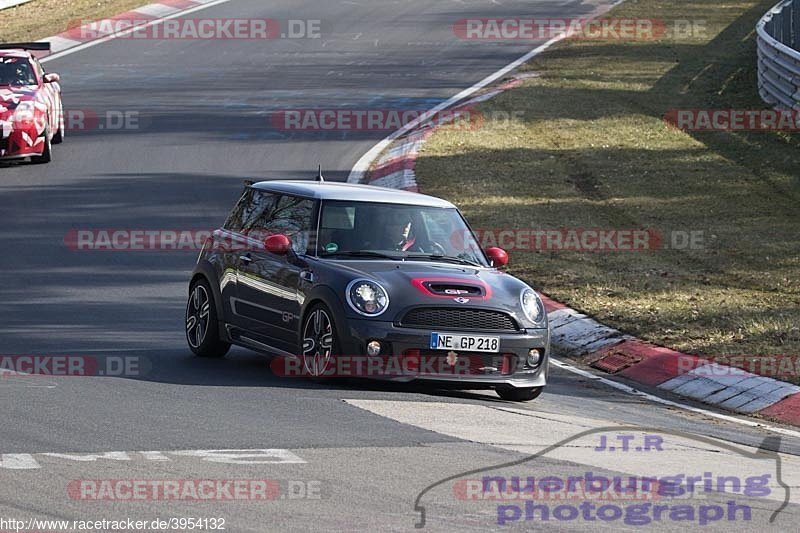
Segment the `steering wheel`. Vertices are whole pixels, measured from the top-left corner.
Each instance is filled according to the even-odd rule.
[[[430,244],[431,250],[432,248],[432,253],[438,255],[446,255],[446,251],[444,247],[439,243],[431,240]]]

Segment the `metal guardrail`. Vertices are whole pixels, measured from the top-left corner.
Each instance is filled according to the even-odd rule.
[[[761,98],[771,106],[800,110],[800,0],[783,0],[766,13],[756,25],[758,49],[758,87]]]

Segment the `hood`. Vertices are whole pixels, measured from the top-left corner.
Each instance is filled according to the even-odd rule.
[[[9,106],[16,106],[21,101],[35,101],[36,99],[38,86],[33,85],[31,86],[20,86],[18,87],[0,86],[0,105]]]
[[[402,312],[411,306],[469,306],[504,310],[514,313],[518,311],[520,294],[528,285],[513,276],[491,268],[482,268],[423,261],[392,261],[372,260],[358,261],[348,260],[332,261],[326,260],[327,264],[335,264],[335,272],[347,279],[342,279],[341,284],[360,278],[373,280],[381,284],[389,294],[391,315]]]
[[[27,101],[38,102],[37,95],[37,86],[23,86],[21,87],[0,87],[0,119],[14,111],[21,102]]]
[[[426,297],[434,297],[449,300],[460,296],[480,301],[491,306],[491,301],[498,298],[506,301],[510,297],[517,299],[521,290],[525,287],[524,283],[509,275],[494,269],[473,267],[421,261],[407,261],[405,262],[393,262],[378,268],[374,265],[364,265],[368,268],[363,269],[364,277],[371,277],[377,281],[386,283],[393,291],[414,290]]]

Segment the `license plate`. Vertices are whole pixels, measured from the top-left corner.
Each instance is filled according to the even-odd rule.
[[[439,350],[449,350],[479,352],[499,353],[500,341],[499,337],[489,336],[480,336],[460,334],[456,334],[432,332],[430,342],[430,349]]]

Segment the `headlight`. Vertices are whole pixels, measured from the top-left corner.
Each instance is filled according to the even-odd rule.
[[[522,291],[520,295],[520,300],[521,306],[526,316],[531,322],[538,324],[544,322],[545,313],[544,306],[541,300],[535,292],[532,289],[528,288]]]
[[[373,317],[382,314],[388,306],[389,300],[387,293],[380,285],[375,282],[365,279],[356,279],[349,284],[346,290],[346,298],[349,305],[358,313],[367,316]]]

